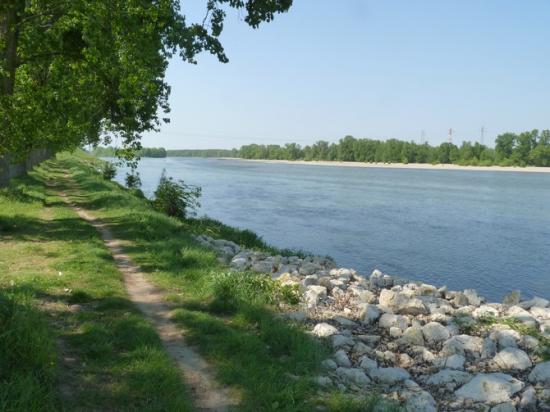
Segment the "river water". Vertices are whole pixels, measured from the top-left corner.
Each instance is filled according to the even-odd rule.
[[[339,266],[354,268],[363,274],[369,274],[375,267],[387,273],[438,285],[447,285],[452,289],[474,288],[490,299],[500,299],[511,290],[520,289],[525,297],[536,295],[550,298],[550,174],[535,173],[330,167],[307,165],[270,164],[243,161],[194,158],[171,158],[159,159],[143,158],[138,168],[146,195],[152,195],[164,168],[167,174],[203,188],[201,214],[206,214],[227,224],[252,230],[260,235],[269,243],[282,248],[295,248],[333,257]],[[125,172],[121,169],[116,179],[122,183]]]

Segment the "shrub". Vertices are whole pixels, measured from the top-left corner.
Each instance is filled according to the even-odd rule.
[[[182,180],[175,181],[172,177],[166,177],[166,171],[163,170],[158,186],[154,193],[155,199],[152,201],[154,208],[170,216],[181,218],[185,218],[195,214],[196,209],[200,207],[199,199],[201,195],[201,187],[189,185]]]
[[[116,175],[116,168],[114,164],[110,162],[105,162],[103,165],[102,170],[102,174],[104,179],[108,180],[112,180]]]
[[[139,173],[133,169],[131,173],[127,173],[126,176],[125,180],[126,182],[126,186],[130,189],[136,189],[140,187],[142,185]]]

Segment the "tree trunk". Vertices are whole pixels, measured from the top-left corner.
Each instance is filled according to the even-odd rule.
[[[3,61],[0,62],[2,70],[0,73],[0,95],[12,95],[14,91],[17,63],[17,50],[19,34],[20,29],[19,25],[25,5],[25,0],[2,0],[6,1],[0,10],[0,43],[2,47],[0,56]]]

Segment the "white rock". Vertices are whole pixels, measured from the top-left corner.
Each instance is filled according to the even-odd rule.
[[[367,324],[371,324],[373,323],[380,318],[381,314],[381,312],[379,308],[375,305],[367,303],[361,305],[361,311],[359,316],[360,316],[361,321]]]
[[[442,353],[446,355],[450,355],[457,354],[463,355],[466,353],[476,354],[480,354],[483,348],[483,338],[466,335],[458,335],[452,337],[445,342],[442,349]]]
[[[537,364],[530,374],[529,377],[529,382],[536,383],[544,385],[550,385],[550,361]]]
[[[536,319],[526,310],[518,306],[512,306],[506,311],[507,316],[517,320],[527,326],[532,327],[538,327],[538,323]]]
[[[524,383],[508,375],[501,373],[493,373],[489,374],[478,374],[469,382],[454,393],[457,398],[472,400],[490,405],[494,405],[511,401],[512,396],[523,389]]]
[[[327,297],[327,288],[323,286],[315,285],[309,285],[304,295],[306,303],[309,307],[313,307],[317,306],[321,298]]]
[[[532,364],[530,358],[525,352],[520,349],[509,347],[500,351],[493,359],[497,366],[502,370],[521,371],[531,368]]]
[[[482,298],[478,296],[478,294],[476,290],[472,289],[467,289],[463,291],[464,296],[468,299],[469,305],[475,306],[479,306],[482,302]]]
[[[445,385],[445,386],[453,389],[470,381],[474,377],[466,372],[457,370],[447,369],[443,369],[435,374],[428,377],[425,382],[429,385],[434,386],[440,386]]]
[[[537,405],[537,399],[536,392],[533,386],[528,386],[523,392],[521,396],[521,400],[519,405],[521,411],[530,412],[535,412]]]
[[[370,372],[369,375],[374,379],[381,383],[391,385],[410,379],[410,375],[405,369],[401,368],[391,367],[386,368],[379,368]]]
[[[435,322],[430,322],[422,327],[422,332],[426,341],[431,344],[438,343],[447,340],[450,336],[449,330],[445,327],[439,323]]]
[[[545,320],[549,320],[550,318],[550,308],[533,307],[530,309],[530,313],[535,317],[539,319]]]
[[[352,347],[355,343],[352,337],[343,335],[336,334],[331,336],[331,340],[333,348],[350,347]]]
[[[371,381],[362,369],[356,368],[338,368],[335,372],[339,375],[345,380],[354,384],[362,388],[368,386]]]
[[[528,351],[536,351],[538,348],[540,344],[539,340],[532,336],[528,335],[524,335],[521,339],[520,346],[524,349]]]
[[[472,315],[475,319],[497,317],[499,314],[498,310],[491,306],[487,305],[483,305],[473,310]]]
[[[405,293],[397,292],[387,289],[383,289],[380,294],[379,301],[380,306],[388,308],[397,314],[406,314],[411,315],[428,314],[429,310],[420,298],[412,297]]]
[[[337,364],[338,365],[345,368],[349,368],[352,365],[347,354],[344,350],[339,350],[334,354],[334,358]]]
[[[521,299],[521,292],[518,290],[514,290],[505,296],[502,303],[505,305],[510,306],[519,304]]]
[[[370,376],[370,372],[378,368],[378,365],[376,360],[372,359],[367,356],[363,356],[360,360],[359,365],[360,363],[360,367],[367,371]]]
[[[550,321],[543,321],[540,325],[540,331],[543,336],[547,338],[550,338]]]
[[[532,308],[533,307],[546,307],[550,306],[550,301],[546,299],[538,297],[534,297],[533,299],[519,303],[520,307],[527,310]]]
[[[521,339],[521,335],[516,331],[512,329],[504,329],[500,330],[497,330],[491,333],[491,337],[497,341],[499,348],[503,349],[509,347],[517,347],[517,342]]]
[[[434,365],[441,368],[453,369],[458,370],[464,370],[464,364],[466,360],[464,356],[457,354],[446,357],[440,358],[435,359]]]
[[[517,410],[513,403],[509,402],[505,403],[502,403],[491,408],[490,412],[517,412]]]
[[[394,326],[393,326],[389,328],[389,333],[392,338],[398,338],[402,336],[403,332],[401,328]]]
[[[380,316],[379,322],[379,327],[386,329],[388,329],[391,327],[398,327],[401,329],[405,329],[408,324],[408,320],[404,316],[391,314],[389,313],[385,313]]]
[[[404,391],[402,394],[405,400],[405,412],[437,412],[436,403],[432,395],[426,391],[422,390],[414,390],[412,391]]]
[[[338,329],[331,325],[327,323],[319,323],[317,324],[316,324],[313,330],[313,334],[319,337],[326,337],[331,336],[338,333]]]
[[[404,331],[403,336],[399,340],[399,342],[405,345],[414,346],[424,346],[424,339],[421,327],[417,326],[411,326]]]
[[[376,269],[372,272],[372,273],[369,279],[371,288],[380,288],[391,287],[393,284],[393,279],[391,276],[383,274],[383,273]]]

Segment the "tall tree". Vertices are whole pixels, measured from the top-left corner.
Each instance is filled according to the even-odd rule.
[[[287,11],[293,0],[205,0],[205,16],[202,23],[188,23],[181,12],[178,0],[0,0],[0,154],[10,152],[23,155],[35,147],[49,147],[56,150],[73,148],[83,144],[108,143],[110,136],[119,136],[124,146],[130,148],[140,148],[140,134],[149,130],[156,130],[169,110],[168,97],[170,89],[165,80],[165,72],[170,58],[177,55],[186,62],[196,63],[195,56],[203,50],[213,54],[222,62],[229,61],[219,40],[227,9],[233,8],[242,10],[247,24],[256,29],[262,22],[273,20],[275,14]]]

